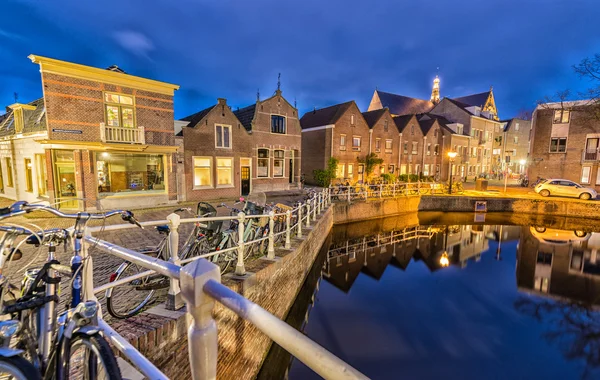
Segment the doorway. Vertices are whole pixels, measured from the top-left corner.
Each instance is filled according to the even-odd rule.
[[[241,195],[246,196],[250,194],[251,190],[251,159],[247,158],[241,158],[240,163],[240,179]]]
[[[75,176],[75,167],[74,163],[56,163],[56,200],[58,203],[58,208],[65,209],[77,209],[79,205],[77,199],[77,190]]]
[[[294,183],[294,177],[293,172],[294,174],[293,167],[293,159],[289,159],[289,182],[290,184]]]

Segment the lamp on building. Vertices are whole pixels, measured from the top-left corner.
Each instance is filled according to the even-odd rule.
[[[526,164],[526,160],[525,159],[521,159],[519,162],[520,164],[524,166]]]
[[[448,193],[451,194],[452,194],[452,174],[453,164],[454,160],[458,154],[456,151],[448,151],[447,154],[449,158],[449,188]]]

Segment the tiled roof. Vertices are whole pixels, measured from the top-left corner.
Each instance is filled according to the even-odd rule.
[[[393,117],[393,119],[397,127],[399,132],[402,133],[404,129],[407,125],[414,115],[403,115],[401,116],[397,116]]]
[[[384,109],[380,109],[371,111],[363,112],[362,114],[366,121],[370,129],[371,128],[372,129],[379,119],[383,116],[386,111],[385,107]]]
[[[424,136],[426,135],[434,124],[435,123],[435,119],[427,119],[423,120],[418,120],[418,122]]]
[[[438,115],[427,113],[426,115],[432,118],[433,119],[437,120],[441,128],[451,133],[452,134],[457,134],[451,128],[446,125],[451,124],[452,124],[452,122],[444,117]]]
[[[209,107],[198,112],[188,116],[181,119],[179,120],[185,121],[189,121],[188,127],[193,127],[209,113],[216,105],[214,105]]]
[[[303,129],[315,127],[323,126],[335,123],[354,102],[350,101],[348,102],[342,103],[328,107],[316,110],[311,111],[304,114],[300,120],[301,128]]]
[[[33,110],[23,110],[23,116],[24,122],[23,133],[27,133],[43,131],[47,130],[46,121],[46,115],[43,97],[27,104],[37,107]],[[7,136],[15,134],[14,117],[14,112],[11,111],[5,115],[2,121],[0,121],[0,136]]]
[[[472,106],[483,107],[487,101],[488,98],[490,94],[490,91],[486,91],[488,92],[484,92],[476,94],[466,96],[452,99],[454,100],[461,103],[465,104],[468,106]]]
[[[234,114],[247,131],[252,131],[252,121],[253,121],[256,109],[256,104],[251,105],[232,112],[235,113]]]
[[[382,108],[388,108],[393,115],[404,115],[421,113],[430,111],[435,106],[431,101],[413,98],[381,91],[377,91],[381,104]]]

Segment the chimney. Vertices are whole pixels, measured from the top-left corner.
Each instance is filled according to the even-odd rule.
[[[218,104],[221,105],[227,105],[227,101],[226,98],[218,98],[217,101],[218,99]]]

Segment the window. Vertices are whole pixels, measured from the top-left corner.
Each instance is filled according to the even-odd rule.
[[[431,155],[431,145],[429,142],[427,145],[427,154],[428,156]]]
[[[267,149],[258,149],[257,172],[257,177],[269,177],[269,150]]]
[[[590,183],[590,179],[591,167],[589,166],[585,166],[583,167],[582,168],[581,179],[581,183],[588,184]]]
[[[434,149],[434,155],[439,155],[439,144],[435,144]],[[460,148],[459,150],[455,150],[456,152],[460,154]]]
[[[553,123],[556,124],[569,123],[570,115],[570,111],[568,110],[555,110],[554,113]]]
[[[231,126],[220,125],[216,125],[216,133],[215,131],[216,139],[216,147],[219,148],[231,148]]]
[[[462,135],[463,133],[464,126],[460,125],[457,125],[457,134],[458,134]]]
[[[336,170],[336,178],[344,178],[345,170],[345,164],[338,164]]]
[[[400,174],[402,175],[407,174],[407,166],[406,164],[402,164],[400,168]]]
[[[385,120],[384,123],[384,131],[387,132],[388,132],[388,120]]]
[[[517,144],[518,144],[518,136],[514,136],[514,143]]]
[[[3,176],[1,166],[0,164],[0,193],[4,193],[4,185]]]
[[[211,165],[212,161],[212,157],[193,157],[194,171],[194,188],[208,187],[212,187],[212,169]]]
[[[36,173],[36,177],[38,189],[38,196],[47,196],[47,171],[45,158],[45,154],[35,154]],[[0,186],[1,184],[1,177],[0,179]]]
[[[357,136],[354,136],[353,139],[353,151],[360,151],[361,145],[361,137]]]
[[[358,174],[363,174],[364,172],[364,166],[363,164],[359,164],[358,167]]]
[[[7,171],[7,187],[14,187],[13,178],[13,173],[12,160],[10,157],[6,157],[5,160]]]
[[[392,148],[393,140],[388,139],[388,140],[385,141],[385,149],[386,153],[390,153],[392,152]]]
[[[381,140],[380,138],[376,138],[375,145],[375,152],[380,152],[381,150]]]
[[[284,175],[284,162],[285,152],[282,150],[275,150],[274,153],[274,161],[273,176],[276,177],[283,177]]]
[[[421,165],[417,164],[415,166],[415,174],[419,174],[420,172],[420,166]]]
[[[233,158],[222,158],[216,157],[217,173],[217,186],[233,186]]]
[[[395,166],[393,165],[389,165],[388,168],[388,172],[392,174],[393,174],[395,170]]]
[[[408,142],[404,142],[404,154],[408,154]]]
[[[355,116],[353,113],[351,116],[351,125],[353,126],[355,123]]]
[[[430,165],[429,164],[425,164],[423,168],[423,175],[425,176],[429,176],[429,169]]]
[[[351,179],[353,178],[353,164],[348,164],[347,177]]]
[[[418,152],[418,142],[412,142],[412,154],[417,154]]]
[[[516,123],[515,126],[515,131],[519,131],[519,123]]]
[[[380,167],[380,174],[384,174],[385,172],[385,167],[386,166],[382,165]]]
[[[538,251],[537,260],[536,260],[538,264],[547,265],[551,265],[552,263],[552,253]]]
[[[132,128],[135,126],[133,105],[134,105],[133,97],[125,95],[110,93],[104,93],[105,107],[105,111],[106,125],[110,127],[119,127]]]
[[[550,152],[558,152],[563,153],[561,152],[566,152],[566,145],[567,139],[565,138],[551,138],[550,147]]]
[[[271,118],[271,132],[273,133],[282,134],[286,134],[286,120],[284,116],[276,115],[272,115]]]
[[[600,167],[598,167],[597,175],[596,180],[596,185],[600,185]],[[2,185],[1,180],[2,180],[0,175],[0,185]]]
[[[434,131],[434,137],[437,137],[438,135],[438,131],[436,128]]]
[[[164,193],[166,189],[165,173],[164,168],[164,159],[163,155],[148,154],[114,153],[104,152],[96,155],[96,168],[98,184],[98,192],[102,195],[108,195],[118,193],[141,192]],[[73,191],[74,185],[70,185]],[[73,152],[69,152],[71,157]]]
[[[346,136],[347,135],[344,134],[340,135],[340,149],[341,151],[345,151],[346,149]]]
[[[414,135],[414,125],[412,125],[411,128],[411,135]]]
[[[26,158],[24,159],[25,169],[25,191],[28,192],[33,192],[33,167],[31,158]]]

